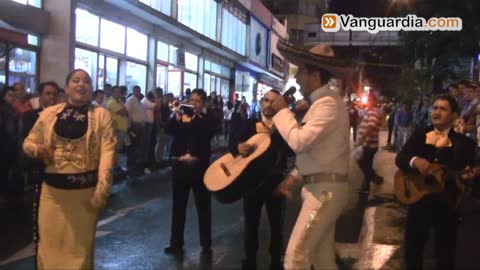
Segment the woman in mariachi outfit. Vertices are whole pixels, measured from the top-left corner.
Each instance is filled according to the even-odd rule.
[[[115,147],[116,141],[113,131],[110,113],[104,109],[90,104],[92,93],[92,82],[88,72],[77,68],[67,76],[65,89],[68,97],[67,102],[47,108],[43,111],[23,145],[24,151],[33,158],[42,160],[46,166],[42,184],[38,210],[38,233],[35,237],[37,244],[37,250],[36,261],[38,269],[92,269],[94,265],[94,245],[97,219],[100,211],[105,205],[110,192],[112,181],[112,170],[115,159]]]

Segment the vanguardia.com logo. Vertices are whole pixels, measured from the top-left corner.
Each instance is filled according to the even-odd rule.
[[[458,17],[434,17],[427,19],[413,15],[408,15],[405,17],[355,17],[352,15],[340,15],[332,13],[322,15],[322,29],[326,32],[337,32],[341,29],[345,31],[366,31],[370,33],[375,34],[381,31],[452,31],[462,31],[462,19]]]

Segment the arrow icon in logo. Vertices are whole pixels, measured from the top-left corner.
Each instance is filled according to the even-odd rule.
[[[334,14],[326,14],[322,16],[322,28],[327,29],[332,29],[336,28],[337,16]]]

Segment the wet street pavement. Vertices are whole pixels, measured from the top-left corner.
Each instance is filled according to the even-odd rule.
[[[170,167],[143,176],[124,181],[114,186],[113,195],[98,224],[95,269],[240,269],[243,252],[243,214],[241,201],[228,205],[212,200],[213,226],[213,256],[209,258],[201,258],[196,213],[192,196],[189,201],[185,234],[185,253],[183,257],[174,257],[163,253],[163,248],[168,245],[171,213]],[[385,182],[378,186],[372,186],[369,196],[357,194],[362,175],[354,165],[351,169],[351,202],[337,224],[336,243],[339,264],[342,269],[402,269],[403,241],[403,229],[406,209],[396,201],[393,195],[393,175],[396,169],[394,162],[395,154],[381,149],[375,157],[375,167],[378,174],[384,177]],[[31,241],[31,213],[29,207],[14,209],[0,209],[2,218],[0,230],[0,269],[33,269],[33,245]],[[458,247],[458,269],[478,269],[476,259],[476,245],[480,240],[480,233],[476,232],[480,225],[480,212],[474,212],[468,203],[460,229]],[[266,215],[262,215],[260,234],[260,245],[258,255],[258,269],[268,269],[269,261],[269,230]],[[298,191],[292,200],[288,202],[284,231],[286,244],[300,206],[300,199]],[[426,253],[426,266],[430,269],[434,269],[432,245],[430,240]],[[385,142],[386,132],[382,132],[380,141]]]

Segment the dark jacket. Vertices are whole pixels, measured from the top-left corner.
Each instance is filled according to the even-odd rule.
[[[294,153],[277,130],[271,136],[271,146],[276,153],[276,160],[274,168],[272,171],[272,176],[273,174],[281,176],[279,180],[275,185],[279,183],[283,178],[284,173],[288,170],[289,159],[294,157]],[[229,148],[230,152],[234,155],[238,155],[238,150],[237,146],[241,143],[247,141],[251,137],[257,133],[256,128],[256,123],[261,122],[262,120],[251,118],[243,121],[241,131],[236,134],[233,134],[233,138],[229,144]]]
[[[206,114],[201,114],[201,117],[195,116],[190,123],[184,123],[176,120],[175,114],[166,122],[165,131],[168,135],[173,136],[173,139],[171,147],[171,157],[179,157],[187,153],[198,158],[203,162],[209,162],[211,151],[210,146],[210,142],[215,130],[215,123],[210,115]]]
[[[425,144],[427,133],[433,130],[432,125],[426,129],[417,129],[408,140],[396,158],[396,165],[402,170],[408,172],[414,171],[409,164],[411,159],[416,156],[426,159],[430,162],[434,162],[444,165],[449,169],[457,171],[462,170],[468,165],[473,166],[474,164],[475,150],[475,142],[471,139],[450,129],[448,136],[454,147],[441,148],[437,148],[432,145]]]
[[[43,108],[38,108],[38,109],[25,112],[23,116],[22,123],[22,130],[21,132],[23,137],[21,138],[25,139],[28,135],[30,131],[31,130],[38,119],[41,111],[43,111]]]
[[[43,110],[42,106],[39,109],[33,110],[28,111],[23,114],[21,127],[18,132],[22,135],[21,139],[23,145],[23,142],[28,135],[38,119],[40,114]],[[42,161],[37,159],[34,159],[30,157],[20,149],[19,158],[19,164],[21,168],[30,169],[36,168],[43,169],[44,165]]]
[[[12,107],[5,103],[0,103],[0,153],[3,159],[8,157],[9,160],[13,160],[17,151],[19,146],[18,133],[18,120],[14,111]]]

